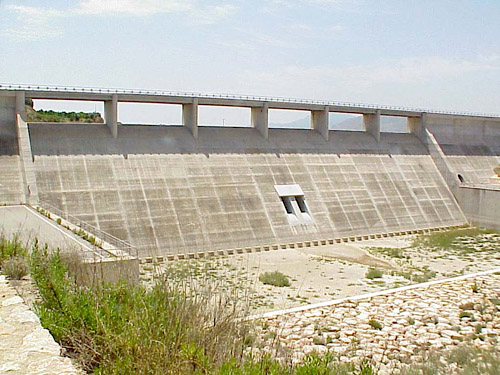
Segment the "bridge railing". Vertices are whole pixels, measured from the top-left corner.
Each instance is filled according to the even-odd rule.
[[[349,102],[332,101],[308,99],[279,97],[230,94],[186,92],[157,90],[111,88],[91,87],[81,87],[46,85],[32,85],[18,84],[0,83],[0,90],[44,91],[57,92],[65,92],[105,94],[125,94],[140,95],[171,96],[193,98],[205,98],[220,99],[243,100],[262,102],[268,102],[298,104],[306,104],[345,107],[359,108],[382,109],[398,111],[439,114],[470,116],[500,118],[500,113],[486,113],[463,111],[457,111],[426,109],[414,107],[396,106]]]
[[[82,229],[90,234],[107,243],[115,247],[116,250],[120,250],[126,252],[129,256],[139,257],[138,249],[129,243],[114,236],[74,216],[69,214],[46,202],[39,201],[39,206],[52,213],[64,219],[74,225]],[[107,250],[114,250],[112,249],[104,249]]]

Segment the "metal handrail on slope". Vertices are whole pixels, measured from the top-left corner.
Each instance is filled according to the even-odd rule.
[[[39,201],[39,206],[56,215],[79,227],[103,241],[112,245],[116,247],[116,250],[120,250],[125,252],[129,255],[133,256],[138,258],[138,249],[129,243],[114,236],[74,216],[69,214],[46,202]],[[112,250],[110,249],[104,249],[107,250]]]
[[[399,106],[380,105],[363,103],[344,102],[320,100],[294,98],[274,97],[215,93],[207,94],[192,92],[180,92],[157,90],[128,89],[112,88],[88,87],[79,87],[48,85],[30,85],[18,84],[0,83],[0,90],[23,90],[44,91],[67,92],[117,94],[137,94],[142,95],[173,96],[195,98],[206,98],[223,99],[246,100],[298,104],[313,104],[318,105],[378,109],[382,109],[437,114],[455,115],[500,118],[500,113],[480,113],[465,111],[455,111],[437,110]]]

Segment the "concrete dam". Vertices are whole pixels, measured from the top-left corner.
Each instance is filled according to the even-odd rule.
[[[160,256],[227,250],[293,246],[308,243],[462,225],[469,222],[494,227],[499,223],[500,184],[493,178],[493,170],[500,162],[500,116],[446,113],[410,109],[355,105],[340,103],[259,98],[103,90],[19,87],[0,89],[0,204],[50,205],[136,246],[141,257]],[[88,100],[105,102],[106,124],[60,123],[26,123],[24,108],[25,99]],[[117,122],[117,102],[169,103],[183,105],[183,126],[124,125]],[[252,128],[198,127],[198,105],[251,107]],[[311,110],[311,130],[269,129],[268,109]],[[363,114],[364,132],[330,130],[328,120],[329,112]],[[407,117],[408,132],[403,134],[380,132],[380,116]]]

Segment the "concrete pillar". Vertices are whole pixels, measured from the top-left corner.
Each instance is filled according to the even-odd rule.
[[[187,127],[192,134],[194,138],[198,138],[198,99],[194,98],[192,104],[182,104],[182,110],[183,126]]]
[[[251,121],[252,127],[258,130],[265,139],[268,139],[268,103],[264,103],[262,107],[255,107],[251,108]]]
[[[311,111],[311,128],[318,132],[328,141],[329,131],[329,108],[327,105],[323,110],[319,110]]]
[[[117,95],[113,94],[111,100],[107,101],[104,102],[105,106],[105,119],[106,123],[112,134],[114,138],[117,138],[118,133],[117,124],[118,124],[117,117],[118,108],[117,107]]]
[[[33,205],[38,204],[38,194],[37,183],[31,147],[29,131],[27,123],[25,122],[21,113],[17,113],[16,117],[16,127],[19,151],[22,171],[25,199],[26,203]]]
[[[365,131],[373,136],[379,143],[380,139],[380,110],[377,110],[375,114],[364,114],[363,117],[363,127]]]
[[[26,114],[25,107],[25,91],[16,91],[16,102],[15,106],[16,114],[20,114],[24,116]]]
[[[407,124],[408,132],[413,134],[419,138],[424,144],[428,144],[428,141],[425,123],[427,114],[423,112],[421,117],[408,117],[407,120]]]

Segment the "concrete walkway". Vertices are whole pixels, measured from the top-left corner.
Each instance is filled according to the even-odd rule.
[[[0,234],[4,234],[8,239],[17,234],[22,242],[26,243],[34,240],[35,236],[43,244],[47,243],[51,249],[59,248],[62,250],[76,250],[85,257],[91,259],[107,257],[107,253],[93,246],[88,242],[39,213],[35,210],[26,206],[19,205],[15,206],[6,206],[0,207]]]
[[[38,318],[28,307],[17,294],[14,288],[10,286],[4,275],[0,275],[0,374],[17,375],[82,375],[80,371],[76,370],[69,358],[64,358],[60,356],[61,349],[47,330],[42,327]]]

